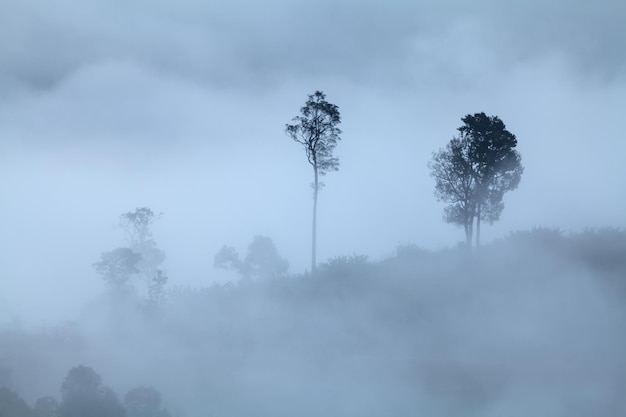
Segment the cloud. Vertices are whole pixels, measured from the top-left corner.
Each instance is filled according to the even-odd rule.
[[[543,225],[571,229],[620,223],[626,206],[622,194],[624,173],[620,110],[624,107],[624,2],[607,0],[590,4],[574,1],[504,3],[486,0],[470,3],[453,0],[372,2],[355,0],[306,2],[241,0],[223,3],[198,1],[6,0],[0,4],[0,190],[7,203],[0,207],[7,232],[0,240],[8,255],[6,288],[15,288],[28,278],[46,276],[40,264],[30,264],[28,274],[21,270],[21,259],[33,249],[30,242],[66,238],[67,244],[36,244],[37,256],[65,260],[54,271],[68,282],[82,282],[99,253],[120,245],[108,228],[118,214],[144,205],[165,213],[161,243],[166,252],[173,282],[194,276],[200,284],[213,276],[208,260],[225,243],[245,248],[254,234],[271,235],[296,272],[308,267],[311,171],[301,148],[284,135],[284,128],[314,90],[321,88],[342,112],[343,139],[335,151],[341,162],[340,172],[329,175],[320,198],[319,259],[345,254],[388,255],[396,244],[410,242],[431,248],[457,244],[463,233],[440,220],[443,206],[435,201],[426,164],[432,152],[451,139],[465,114],[482,111],[500,116],[517,138],[526,170],[519,189],[505,197],[506,208],[501,221],[483,230],[485,241],[513,230]]]
[[[383,3],[354,1],[309,3],[303,2],[273,1],[261,3],[248,0],[224,3],[145,1],[127,3],[97,0],[48,2],[37,0],[4,2],[0,33],[0,52],[4,60],[3,84],[18,82],[38,88],[49,88],[82,67],[110,61],[128,60],[182,77],[206,81],[215,86],[252,88],[274,86],[292,77],[337,77],[345,81],[407,83],[421,67],[442,66],[451,71],[479,46],[486,49],[491,58],[511,66],[523,61],[554,54],[566,56],[583,73],[595,73],[609,79],[620,76],[626,61],[623,22],[626,15],[626,7],[620,1],[606,0],[594,3],[561,1],[549,3],[527,2],[504,5],[488,0],[468,4],[451,0],[437,3],[397,1]],[[435,45],[437,52],[418,47],[425,44]]]
[[[221,104],[204,91],[183,80],[159,73],[154,69],[127,62],[102,62],[97,65],[82,66],[49,90],[39,93],[24,94],[12,103],[3,114],[4,124],[9,129],[14,128],[19,134],[20,140],[26,143],[38,143],[42,145],[99,144],[106,149],[113,144],[129,144],[141,142],[149,146],[158,146],[164,143],[177,144],[203,132],[218,132],[223,130],[220,116],[215,115]]]

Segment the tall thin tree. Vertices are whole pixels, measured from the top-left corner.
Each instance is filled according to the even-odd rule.
[[[341,121],[340,113],[337,106],[328,102],[324,93],[317,90],[314,94],[309,95],[304,107],[300,109],[301,115],[292,118],[293,124],[286,124],[286,132],[292,139],[304,147],[308,161],[314,170],[313,194],[312,243],[312,250],[311,270],[314,274],[316,269],[317,208],[318,194],[323,184],[319,177],[323,176],[332,171],[337,171],[339,167],[339,160],[332,155],[342,132],[338,127]]]

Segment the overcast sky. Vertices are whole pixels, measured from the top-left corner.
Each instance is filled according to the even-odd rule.
[[[213,269],[213,256],[224,243],[244,251],[255,233],[270,236],[295,273],[304,271],[309,264],[312,171],[301,148],[284,133],[285,126],[315,90],[322,90],[341,111],[343,136],[335,152],[341,163],[339,172],[329,174],[319,200],[319,260],[343,254],[367,254],[374,260],[390,255],[397,244],[412,242],[429,250],[454,245],[463,240],[463,231],[442,221],[443,204],[435,201],[427,164],[432,152],[450,141],[465,114],[480,112],[499,116],[517,138],[525,169],[519,189],[506,195],[501,221],[483,229],[486,242],[512,231],[542,226],[575,231],[590,227],[626,226],[626,140],[623,127],[626,104],[626,4],[623,0],[489,1],[342,1],[240,0],[236,1],[0,0],[0,317],[69,318],[79,310],[79,304],[104,288],[91,266],[102,252],[124,245],[122,232],[114,227],[120,214],[144,206],[164,214],[155,228],[155,239],[166,252],[170,285],[204,285],[230,277]]]

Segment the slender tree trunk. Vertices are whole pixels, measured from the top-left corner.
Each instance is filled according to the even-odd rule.
[[[478,248],[480,245],[480,234],[481,214],[481,204],[479,201],[477,211],[477,218],[476,237],[476,247]]]
[[[319,186],[318,177],[318,172],[317,167],[314,166],[314,185],[313,208],[312,231],[312,249],[311,272],[314,275],[316,271],[316,222],[317,202]]]
[[[469,249],[471,247],[472,241],[472,226],[473,220],[472,218],[471,223],[466,221],[465,228],[466,241],[466,245]]]

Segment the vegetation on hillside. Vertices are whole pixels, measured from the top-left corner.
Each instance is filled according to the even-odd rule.
[[[400,245],[389,258],[374,262],[360,255],[339,256],[319,265],[316,275],[305,274],[247,277],[236,283],[195,288],[171,288],[159,309],[145,309],[141,298],[110,292],[88,308],[78,321],[53,328],[26,331],[17,324],[2,329],[0,339],[0,416],[7,417],[42,415],[44,409],[59,417],[73,417],[67,393],[68,379],[80,370],[99,376],[87,401],[99,404],[92,416],[149,416],[170,414],[177,416],[405,415],[409,414],[491,416],[492,411],[528,410],[532,402],[551,400],[552,416],[570,416],[577,406],[599,416],[620,415],[625,409],[626,403],[613,387],[626,376],[624,325],[626,321],[626,232],[616,229],[589,230],[572,235],[548,228],[516,233],[476,251],[463,247],[430,252],[411,245]],[[154,405],[157,394],[136,388],[158,386],[164,400],[147,415],[115,393],[132,392]],[[584,396],[592,386],[594,397]]]

